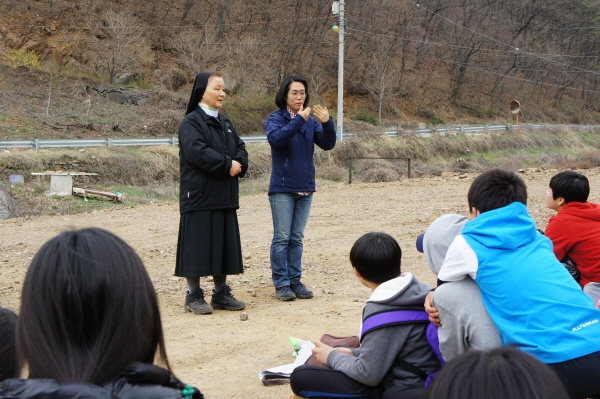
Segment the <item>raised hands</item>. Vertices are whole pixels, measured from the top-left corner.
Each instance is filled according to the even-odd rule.
[[[300,107],[300,110],[298,111],[298,115],[302,116],[307,121],[310,115],[311,109],[310,107],[304,108],[302,104]]]
[[[315,105],[314,108],[314,115],[317,120],[322,123],[324,123],[328,121],[330,117],[327,108],[320,105]]]

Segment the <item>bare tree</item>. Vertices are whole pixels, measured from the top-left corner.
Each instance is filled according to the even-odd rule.
[[[114,84],[117,75],[126,69],[133,69],[141,49],[144,46],[143,29],[138,19],[127,13],[109,10],[101,13],[101,21],[92,21],[88,22],[89,29],[99,41],[97,45],[92,48],[92,51],[97,58],[96,65],[98,70],[104,72],[109,82]]]
[[[185,0],[183,8],[182,16],[180,22],[182,24],[184,24],[190,11],[196,2],[196,0]]]
[[[236,83],[232,90],[231,94],[235,94],[238,90],[244,90],[248,88],[255,92],[249,93],[251,98],[256,95],[256,90],[265,79],[263,78],[269,75],[268,67],[273,61],[273,54],[268,47],[253,44],[257,39],[250,37],[240,40],[238,44],[226,47],[227,52],[225,57],[228,73],[234,78]]]
[[[380,124],[382,120],[382,109],[385,102],[400,94],[399,86],[400,84],[400,75],[397,71],[397,69],[393,63],[392,57],[387,53],[381,51],[373,54],[373,61],[367,71],[366,78],[363,84],[366,89],[375,99],[378,105],[378,117]]]
[[[195,73],[206,68],[224,58],[224,49],[216,43],[217,32],[210,30],[208,26],[201,30],[188,30],[180,32],[173,40],[173,46],[179,55],[179,61],[183,64],[186,69]]]
[[[327,72],[323,70],[319,70],[312,73],[308,75],[310,85],[309,89],[314,97],[312,99],[319,103],[322,103],[325,97],[332,92],[331,82],[332,83],[331,77],[327,76]]]

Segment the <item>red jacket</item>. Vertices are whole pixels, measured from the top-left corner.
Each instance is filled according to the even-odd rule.
[[[554,243],[554,253],[560,261],[567,255],[573,260],[581,274],[579,283],[582,287],[591,282],[600,282],[600,205],[591,203],[570,202],[559,211],[556,216],[550,218],[545,234]]]

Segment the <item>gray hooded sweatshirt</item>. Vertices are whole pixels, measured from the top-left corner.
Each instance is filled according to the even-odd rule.
[[[427,324],[406,324],[402,325],[392,325],[374,330],[365,335],[360,347],[353,350],[354,356],[333,351],[328,355],[327,363],[331,368],[341,371],[352,379],[369,386],[378,386],[392,370],[392,380],[390,386],[397,386],[402,385],[414,387],[423,387],[425,381],[394,363],[398,357],[418,367],[426,373],[431,374],[440,368],[439,361],[430,346],[426,338],[426,330]],[[422,307],[426,296],[431,289],[427,284],[421,283],[409,272],[405,272],[401,276],[383,283],[373,291],[363,310],[363,320],[372,314],[390,310],[398,310],[398,307],[415,306]]]
[[[438,334],[442,356],[446,362],[459,355],[472,349],[479,350],[485,350],[501,346],[500,336],[484,306],[478,285],[469,276],[462,280],[453,282],[447,282],[435,289],[433,300],[433,304],[438,311],[442,325],[438,330]],[[423,249],[427,263],[434,274],[438,275],[440,269],[444,261],[448,248],[455,238],[461,234],[464,224],[468,221],[466,217],[454,214],[447,214],[436,219],[428,228],[423,239]]]

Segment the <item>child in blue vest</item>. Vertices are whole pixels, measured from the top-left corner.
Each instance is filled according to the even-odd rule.
[[[368,233],[357,240],[350,251],[350,260],[356,276],[361,283],[373,291],[364,308],[360,348],[355,349],[330,347],[318,341],[312,341],[317,346],[312,350],[319,362],[331,368],[306,365],[295,368],[290,381],[293,393],[306,398],[390,398],[419,399],[424,393],[425,379],[440,368],[440,363],[426,335],[429,324],[423,305],[426,296],[430,290],[429,286],[418,281],[411,272],[401,273],[401,249],[394,238],[384,233]],[[390,323],[390,317],[401,314],[414,318]]]
[[[473,182],[468,193],[468,201],[471,219],[450,246],[438,276],[442,281],[457,281],[469,276],[479,285],[486,309],[499,331],[504,344],[512,344],[552,367],[561,378],[572,399],[590,398],[600,396],[600,380],[598,374],[600,367],[600,312],[554,255],[552,243],[548,238],[537,232],[534,221],[526,209],[527,193],[525,183],[511,170],[493,169],[479,175]]]

